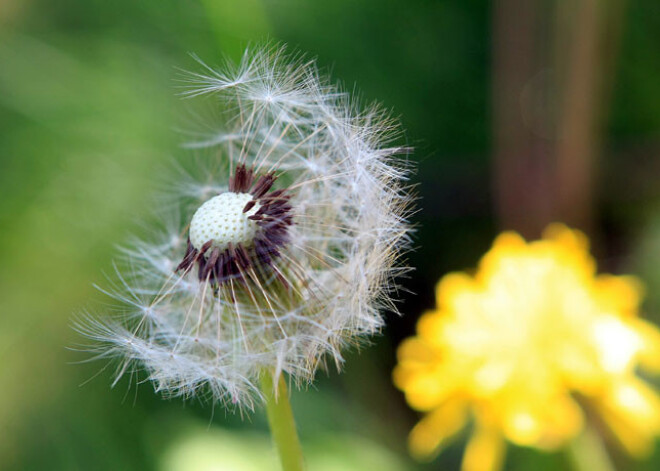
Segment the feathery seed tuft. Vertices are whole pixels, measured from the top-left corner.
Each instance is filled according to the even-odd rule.
[[[137,239],[123,249],[125,264],[118,271],[119,286],[110,293],[125,306],[122,315],[81,323],[79,330],[97,341],[94,348],[100,358],[120,357],[117,377],[142,367],[157,390],[176,397],[210,393],[213,399],[251,408],[258,397],[259,376],[265,372],[276,377],[286,371],[297,383],[309,382],[327,357],[342,365],[342,348],[378,331],[383,323],[382,310],[394,310],[395,277],[407,270],[400,259],[409,241],[407,218],[412,201],[406,183],[408,163],[396,155],[408,153],[406,148],[387,146],[400,135],[399,125],[376,105],[361,111],[347,95],[321,77],[314,62],[286,55],[281,47],[247,52],[240,64],[215,70],[203,64],[203,71],[187,75],[184,96],[202,98],[215,107],[217,120],[203,125],[186,147],[210,154],[200,176],[188,175],[173,183],[175,208],[165,231],[147,240]]]

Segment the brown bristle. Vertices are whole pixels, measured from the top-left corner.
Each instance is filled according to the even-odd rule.
[[[200,281],[207,281],[216,289],[222,284],[232,279],[245,282],[249,272],[263,274],[271,271],[276,259],[280,257],[282,248],[289,242],[288,229],[293,223],[292,207],[289,202],[290,196],[286,193],[286,189],[279,189],[269,193],[276,179],[272,172],[255,178],[254,168],[247,168],[243,163],[236,167],[235,173],[229,178],[229,191],[239,193],[250,193],[254,197],[242,208],[245,214],[259,204],[259,208],[255,214],[248,216],[249,220],[256,221],[259,227],[252,246],[248,247],[240,243],[236,244],[229,243],[225,251],[215,248],[207,255],[213,244],[213,240],[208,240],[198,251],[191,243],[189,239],[182,262],[177,266],[176,271],[188,272],[194,264],[198,264],[198,277]],[[282,278],[278,270],[273,270],[277,278]]]

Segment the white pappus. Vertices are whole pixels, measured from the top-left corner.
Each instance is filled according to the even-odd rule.
[[[406,183],[409,169],[406,147],[388,147],[401,133],[398,124],[376,105],[360,112],[355,102],[319,74],[314,62],[286,54],[280,46],[247,51],[239,65],[216,70],[201,64],[202,72],[187,74],[183,95],[204,101],[215,108],[215,120],[206,124],[187,146],[203,153],[208,163],[171,184],[175,205],[167,204],[177,215],[160,235],[132,241],[123,250],[123,263],[118,267],[116,289],[104,290],[122,303],[121,314],[88,318],[76,327],[94,342],[96,358],[120,358],[117,377],[142,368],[158,390],[170,396],[211,395],[212,400],[252,408],[259,393],[259,375],[288,373],[298,384],[311,381],[317,368],[329,357],[341,366],[343,347],[379,330],[383,323],[382,310],[395,310],[395,277],[407,270],[400,257],[410,243],[408,222],[412,198]]]

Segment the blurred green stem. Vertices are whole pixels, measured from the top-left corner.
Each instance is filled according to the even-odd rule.
[[[266,400],[266,408],[271,434],[279,455],[283,471],[302,471],[304,468],[302,451],[298,437],[289,399],[286,383],[281,374],[276,390],[271,373],[263,373],[261,383],[262,392]]]
[[[575,471],[591,471],[595,470],[604,471],[616,471],[599,433],[590,425],[586,424],[584,431],[569,443],[567,450],[571,463]]]

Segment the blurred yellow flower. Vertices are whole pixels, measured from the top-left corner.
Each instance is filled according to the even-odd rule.
[[[393,374],[394,383],[403,391],[410,406],[426,414],[410,433],[411,453],[421,459],[433,457],[473,417],[476,426],[464,454],[463,471],[482,471],[498,469],[503,457],[505,441],[552,451],[561,446],[581,432],[587,411],[608,427],[630,455],[639,456],[651,450],[655,436],[660,433],[660,396],[635,374],[636,367],[660,372],[660,330],[636,316],[643,289],[638,279],[628,276],[596,275],[595,260],[589,255],[587,238],[580,232],[556,224],[548,227],[542,240],[527,243],[517,233],[502,233],[481,261],[476,274],[454,273],[443,277],[436,289],[437,309],[423,314],[417,325],[417,335],[404,341],[398,349],[398,363]]]

